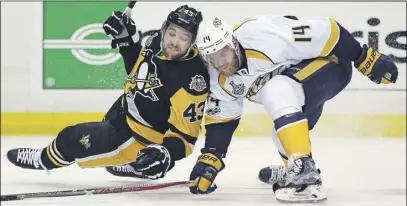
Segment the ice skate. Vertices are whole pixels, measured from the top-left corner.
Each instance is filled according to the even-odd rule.
[[[279,182],[284,182],[287,170],[288,169],[284,166],[272,165],[261,169],[258,176],[259,180],[265,183],[273,185],[274,183]]]
[[[7,153],[7,157],[10,162],[15,165],[22,168],[28,169],[47,170],[41,161],[41,155],[42,149],[26,148],[17,148],[15,149],[9,150]]]
[[[112,166],[106,167],[106,170],[111,174],[115,176],[126,177],[131,177],[135,178],[146,179],[141,173],[134,170],[130,165],[126,164],[124,165],[116,166]]]
[[[296,159],[292,156],[289,160],[287,173],[284,182],[278,182],[273,185],[273,189],[276,195],[276,199],[280,202],[287,203],[312,203],[319,202],[323,201],[327,199],[326,195],[322,189],[322,183],[319,170],[315,166],[314,160],[307,156],[303,156]]]

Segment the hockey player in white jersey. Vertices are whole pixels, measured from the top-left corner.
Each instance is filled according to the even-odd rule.
[[[324,103],[342,91],[350,82],[352,74],[352,62],[357,70],[374,82],[380,84],[396,83],[398,74],[397,67],[389,57],[359,43],[348,31],[332,18],[318,18],[306,20],[299,20],[276,15],[264,15],[249,18],[233,28],[219,18],[214,18],[201,24],[197,37],[197,44],[201,57],[207,65],[210,73],[210,95],[206,110],[206,140],[205,145],[190,175],[190,179],[198,181],[198,185],[189,189],[194,194],[205,194],[213,192],[216,188],[214,181],[217,175],[225,166],[223,161],[233,134],[238,125],[242,111],[244,98],[263,105],[274,123],[273,139],[286,167],[268,167],[261,170],[260,179],[265,182],[278,181],[272,186],[278,201],[285,202],[313,202],[325,200],[326,196],[322,189],[320,173],[312,157],[309,133],[313,128],[321,115]]]

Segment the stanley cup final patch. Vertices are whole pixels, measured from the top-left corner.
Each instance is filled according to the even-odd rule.
[[[201,92],[205,89],[207,88],[205,79],[204,78],[202,75],[194,75],[196,76],[192,77],[191,84],[190,82],[189,86],[191,90],[195,90],[199,92]]]

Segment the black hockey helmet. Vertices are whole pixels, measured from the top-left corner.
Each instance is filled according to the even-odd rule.
[[[200,12],[193,8],[188,6],[189,5],[185,5],[178,7],[175,11],[171,11],[167,18],[166,22],[164,24],[162,29],[163,31],[167,28],[170,23],[172,23],[179,26],[184,29],[190,32],[195,36],[196,36],[198,31],[199,25],[202,22],[203,18],[201,12]]]

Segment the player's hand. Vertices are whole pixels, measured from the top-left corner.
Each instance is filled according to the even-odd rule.
[[[217,186],[214,183],[215,178],[220,171],[224,169],[225,165],[221,158],[216,156],[212,153],[204,153],[199,156],[195,166],[194,166],[193,170],[190,175],[190,180],[196,181],[196,185],[190,188],[190,192],[193,194],[208,194],[216,190]]]
[[[374,50],[366,45],[363,45],[363,50],[361,55],[359,59],[354,62],[354,66],[364,75],[366,76],[372,81],[378,84],[383,84],[396,83],[398,75],[398,71],[396,66],[392,59],[388,56],[380,53]]]
[[[171,162],[171,158],[169,152],[163,145],[154,144],[149,146],[139,151],[136,161],[130,164],[137,172],[141,172],[143,176],[153,180],[158,179],[164,177],[169,169],[175,165]]]
[[[103,25],[103,28],[107,36],[108,35],[112,40],[113,38],[112,47],[115,48],[116,43],[120,47],[124,46],[128,46],[133,43],[137,42],[139,39],[139,35],[137,32],[136,25],[134,21],[125,14],[119,11],[113,11],[111,15],[105,21]]]

